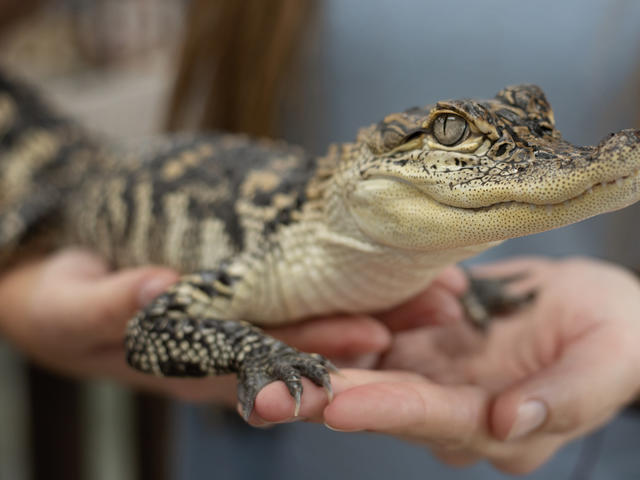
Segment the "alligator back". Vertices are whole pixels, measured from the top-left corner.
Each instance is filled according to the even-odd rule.
[[[115,266],[129,266],[150,263],[164,264],[184,271],[215,267],[222,260],[246,250],[260,250],[258,243],[290,213],[305,202],[305,189],[314,172],[315,161],[300,149],[278,142],[251,140],[244,136],[224,134],[184,134],[145,140],[140,147],[122,148],[92,136],[79,126],[48,107],[33,90],[0,72],[0,264],[19,250],[28,253],[36,242],[41,249],[43,237],[46,248],[70,244],[84,246],[101,254]]]
[[[67,192],[81,182],[90,164],[89,160],[97,148],[82,129],[47,106],[32,89],[17,81],[0,71],[0,260],[8,258],[18,245],[23,243],[58,213],[61,202]]]
[[[259,250],[259,243],[281,218],[287,207],[296,208],[305,201],[305,188],[313,172],[313,160],[297,148],[274,142],[250,140],[243,136],[213,133],[206,135],[184,134],[149,142],[142,152],[124,152],[117,161],[108,161],[101,174],[87,178],[66,208],[68,230],[73,242],[91,246],[118,267],[157,262],[185,271],[217,267],[220,262],[244,251]]]

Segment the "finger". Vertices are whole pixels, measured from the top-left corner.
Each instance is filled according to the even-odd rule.
[[[468,289],[468,281],[467,276],[463,269],[455,265],[453,265],[444,269],[436,278],[431,285],[440,285],[458,296]]]
[[[122,338],[125,326],[134,313],[154,296],[159,294],[177,280],[177,274],[169,269],[155,267],[142,267],[104,275],[96,278],[89,278],[78,272],[77,276],[68,276],[62,281],[56,278],[43,278],[38,287],[39,292],[34,300],[35,308],[40,310],[39,315],[47,314],[56,318],[60,329],[71,335],[82,335],[84,340],[92,340],[106,343]]]
[[[29,299],[23,302],[29,306],[28,316],[35,318],[46,318],[56,322],[51,328],[57,328],[66,335],[85,334],[90,336],[85,338],[100,337],[108,332],[107,341],[115,335],[121,337],[125,324],[134,312],[167,287],[177,279],[177,274],[169,269],[158,267],[146,267],[131,269],[110,273],[104,260],[93,253],[78,249],[69,249],[60,252],[49,258],[35,263],[26,270],[30,280]]]
[[[357,386],[338,393],[324,411],[325,422],[331,427],[340,430],[351,431],[366,430],[413,438],[443,448],[464,448],[486,436],[487,429],[486,416],[488,405],[488,395],[478,388],[463,386],[454,386],[448,387],[430,383],[425,380],[419,381],[401,381],[395,372],[378,372],[378,381]]]
[[[450,384],[456,384],[469,383],[469,379],[476,372],[468,366],[476,362],[484,349],[485,339],[462,322],[457,324],[444,327],[424,327],[396,333],[391,348],[383,354],[376,367],[382,370],[395,369],[406,370],[417,373],[439,383]]]
[[[302,323],[270,330],[269,333],[283,341],[303,351],[319,353],[332,358],[349,357],[370,353],[377,353],[386,350],[391,342],[391,335],[388,329],[378,321],[368,316],[354,315],[310,320]]]
[[[294,420],[293,414],[295,407],[295,403],[294,399],[283,382],[278,381],[265,386],[258,395],[254,407],[254,411],[249,419],[249,423],[255,425],[260,425],[264,423],[284,423]],[[303,377],[302,379],[303,391],[299,414],[296,419],[302,419],[319,421],[321,418],[322,411],[329,401],[327,394],[324,390]]]
[[[492,451],[488,458],[492,465],[497,469],[511,475],[524,475],[532,472],[544,464],[566,443],[567,439],[562,436],[546,435],[540,435],[526,440],[528,441],[509,443],[499,443]]]
[[[109,270],[107,263],[101,257],[90,251],[74,248],[70,248],[58,252],[48,259],[45,259],[42,264],[47,271],[43,272],[45,276],[55,276],[61,279],[67,279],[76,280],[82,278],[89,280],[101,277],[107,274]]]
[[[585,334],[578,344],[569,346],[553,365],[505,391],[496,398],[491,413],[492,431],[497,438],[513,441],[541,432],[563,434],[567,437],[573,437],[589,431],[609,418],[633,396],[636,384],[633,365],[620,365],[618,360],[630,347],[621,344],[618,335],[607,335],[604,330]]]
[[[262,388],[256,399],[254,412],[263,421],[277,423],[289,421],[294,410],[294,401],[283,382],[274,382]],[[303,377],[303,392],[300,413],[300,417],[317,422],[323,421],[323,410],[329,402],[326,392]],[[380,379],[379,372],[367,370],[345,369],[331,375],[332,388],[335,395],[350,388]],[[396,372],[396,377],[408,382],[419,381],[420,377],[414,374],[401,372]]]
[[[461,321],[464,317],[464,311],[461,305],[457,294],[447,287],[439,283],[429,287],[426,291],[393,310],[377,315],[392,331],[406,330],[427,325],[444,325]]]
[[[121,338],[126,324],[139,309],[144,307],[154,298],[163,292],[178,279],[178,273],[165,268],[153,267],[144,267],[135,269],[117,272],[102,279],[85,292],[86,305],[91,306],[95,309],[94,319],[98,325],[103,325],[105,334],[117,338]]]
[[[407,381],[380,381],[361,385],[339,393],[324,411],[325,424],[331,428],[342,431],[359,431],[364,430],[388,434],[427,445],[449,464],[463,466],[485,457],[503,471],[515,473],[526,473],[540,465],[563,443],[561,438],[544,437],[525,443],[507,443],[497,441],[490,436],[488,428],[489,395],[480,389],[468,386],[448,387],[411,379]],[[395,380],[395,372],[390,374],[388,380]]]
[[[48,314],[48,301],[58,299],[61,292],[69,279],[77,284],[79,278],[88,280],[104,275],[108,270],[107,266],[101,258],[87,251],[76,249],[68,249],[55,254],[50,257],[34,258],[6,272],[2,272],[0,279],[0,287],[4,301],[2,308],[12,317],[27,317],[34,310],[39,313],[37,306],[46,305]],[[36,308],[29,309],[30,305]]]

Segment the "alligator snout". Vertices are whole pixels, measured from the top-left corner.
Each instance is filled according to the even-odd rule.
[[[598,146],[601,147],[611,144],[615,145],[616,147],[622,145],[637,146],[640,142],[640,130],[636,129],[627,129],[617,132],[613,132],[608,135],[602,140]]]
[[[636,129],[627,129],[619,132],[610,134],[596,147],[595,156],[594,160],[607,164],[613,169],[621,168],[620,175],[626,175],[636,170],[640,169],[640,130]]]

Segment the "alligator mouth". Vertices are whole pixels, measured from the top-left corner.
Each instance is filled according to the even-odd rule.
[[[640,169],[636,169],[631,173],[617,178],[613,180],[600,182],[595,184],[578,194],[560,202],[548,203],[538,203],[518,201],[504,201],[498,202],[484,206],[476,207],[463,207],[450,205],[434,199],[430,196],[434,201],[448,207],[472,211],[483,211],[500,208],[507,208],[516,206],[527,207],[532,210],[541,209],[546,209],[550,211],[558,207],[567,207],[573,203],[591,195],[597,194],[606,189],[622,187],[628,182],[638,178],[640,173]]]
[[[410,181],[399,176],[391,175],[372,175],[369,179],[385,179],[400,182],[416,189],[435,203],[447,208],[452,208],[464,211],[473,211],[480,212],[504,208],[528,208],[532,210],[541,209],[546,209],[550,211],[555,208],[566,207],[577,201],[584,199],[588,196],[600,194],[607,189],[623,187],[626,183],[637,179],[640,175],[640,168],[634,170],[630,173],[608,181],[604,181],[596,183],[574,196],[558,202],[542,203],[538,203],[515,200],[505,200],[486,205],[478,206],[464,206],[449,204],[435,197],[423,188],[418,187]]]

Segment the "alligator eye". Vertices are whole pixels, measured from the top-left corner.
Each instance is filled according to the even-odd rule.
[[[433,124],[433,134],[436,140],[441,144],[445,146],[452,146],[458,143],[465,138],[468,131],[468,126],[466,121],[462,117],[449,113],[437,116]]]

